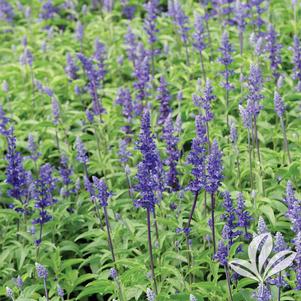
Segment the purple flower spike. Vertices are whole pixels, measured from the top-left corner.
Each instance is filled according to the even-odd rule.
[[[174,191],[178,191],[180,187],[178,178],[177,177],[177,164],[180,158],[180,152],[177,145],[179,141],[179,138],[175,136],[175,130],[173,124],[171,115],[169,115],[166,120],[164,124],[163,133],[163,138],[166,144],[166,152],[168,156],[164,163],[168,166],[169,166],[169,169],[166,176],[167,178],[167,186],[171,188]]]
[[[76,65],[70,53],[67,53],[66,60],[66,64],[65,71],[68,77],[71,81],[76,79],[78,78],[78,74],[77,73],[79,69]]]
[[[281,53],[282,45],[277,42],[277,34],[273,26],[271,25],[270,24],[268,33],[266,37],[267,44],[266,45],[267,50],[269,54],[270,63],[270,67],[272,71],[274,77],[276,81],[277,81],[280,75],[278,69],[281,64],[282,60],[281,57]]]
[[[158,121],[159,124],[163,124],[171,112],[170,103],[171,96],[168,90],[168,85],[163,76],[161,76],[160,80],[160,84],[157,91],[158,93],[157,99],[159,100],[160,104],[160,115]]]
[[[223,177],[222,154],[219,149],[217,141],[214,139],[211,146],[211,151],[208,157],[207,168],[207,173],[206,190],[207,192],[212,194],[216,192],[217,192],[223,178]]]
[[[221,85],[227,90],[229,90],[233,89],[233,87],[230,82],[230,77],[234,74],[233,70],[230,70],[230,65],[231,65],[233,61],[231,53],[234,51],[231,44],[230,44],[228,32],[224,32],[222,36],[221,42],[221,46],[219,49],[221,53],[221,55],[219,59],[219,62],[224,65],[225,69],[225,70],[221,72],[224,78],[224,83],[223,81]]]
[[[206,186],[206,174],[205,163],[207,150],[206,148],[208,141],[206,134],[206,128],[204,124],[200,115],[198,115],[195,120],[196,136],[192,142],[191,151],[188,156],[187,161],[188,163],[193,165],[192,172],[191,172],[194,178],[189,185],[189,189],[193,192],[198,192]]]
[[[188,34],[187,34],[190,29],[187,24],[189,20],[189,19],[185,14],[178,0],[172,0],[168,2],[169,8],[169,14],[177,28],[179,34],[183,43],[186,45],[188,41]]]
[[[53,123],[56,127],[59,124],[60,110],[59,104],[56,98],[54,97],[52,97],[52,111],[53,119]]]
[[[274,97],[274,105],[275,111],[279,117],[280,118],[282,118],[285,111],[284,102],[282,98],[278,92],[276,91],[275,90]]]
[[[300,41],[297,35],[294,36],[293,55],[293,66],[294,64],[293,71],[293,79],[297,81],[297,91],[300,92],[301,90],[301,52]]]
[[[192,36],[194,40],[193,46],[194,46],[196,50],[200,53],[204,52],[203,51],[206,47],[205,38],[205,34],[204,21],[202,16],[198,14],[195,14],[194,19],[194,33]]]
[[[35,263],[36,270],[38,277],[39,278],[43,279],[47,279],[48,277],[48,272],[46,268],[44,268],[46,267],[38,263]]]
[[[103,180],[93,176],[93,178],[92,176],[95,191],[95,195],[97,198],[99,202],[102,207],[106,207],[108,204],[108,199],[111,195],[112,194],[108,192],[108,189],[106,184]]]

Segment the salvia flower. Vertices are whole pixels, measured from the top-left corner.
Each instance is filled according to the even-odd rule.
[[[300,232],[301,230],[301,201],[296,198],[291,181],[288,181],[286,191],[286,195],[284,201],[287,205],[288,209],[286,214],[287,216],[290,220],[292,224],[292,229],[296,234]]]
[[[230,90],[234,88],[233,87],[230,82],[230,78],[233,74],[233,70],[230,69],[230,65],[231,65],[233,61],[231,53],[234,51],[231,44],[230,44],[228,32],[225,31],[222,36],[221,43],[221,45],[219,49],[221,53],[221,56],[219,57],[219,61],[225,68],[225,70],[221,72],[224,78],[224,82],[222,82],[222,88],[223,86],[226,90]]]
[[[134,75],[136,80],[133,85],[137,92],[137,93],[136,97],[138,102],[136,108],[136,114],[140,114],[143,107],[142,101],[144,101],[148,95],[148,91],[150,79],[150,63],[148,55],[142,56],[139,55],[136,60],[135,62],[135,66]],[[140,46],[140,50],[144,51],[143,46]]]
[[[7,131],[6,126],[8,124],[9,120],[10,119],[6,117],[6,113],[4,111],[2,106],[0,104],[0,134],[4,135],[5,136],[7,135]]]
[[[274,107],[275,111],[280,119],[281,118],[282,118],[285,111],[284,101],[283,100],[280,94],[276,91],[275,90],[274,97]]]
[[[153,210],[154,206],[158,201],[158,200],[155,194],[161,195],[164,188],[164,180],[162,163],[151,131],[150,120],[150,113],[146,109],[141,120],[141,128],[139,136],[139,140],[137,144],[137,147],[140,151],[142,155],[142,161],[138,165],[138,171],[137,175],[138,183],[136,186],[136,190],[140,192],[141,198],[136,202],[136,206],[141,206]]]
[[[293,53],[293,79],[297,81],[297,91],[301,92],[301,52],[300,41],[297,35],[294,36]]]
[[[270,289],[263,283],[259,283],[259,285],[256,292],[253,294],[254,298],[256,298],[257,301],[268,301],[272,300],[272,295]]]
[[[173,124],[172,117],[173,116],[169,115],[166,120],[164,124],[163,133],[163,138],[166,144],[166,152],[168,156],[166,160],[165,159],[165,163],[169,168],[166,177],[167,186],[171,188],[172,188],[173,191],[178,191],[180,187],[179,182],[177,175],[178,174],[177,169],[177,164],[180,158],[180,152],[177,145],[178,145],[179,139],[175,134],[175,130]]]
[[[110,271],[110,277],[114,280],[117,278],[118,274],[116,269],[115,268],[111,268]]]
[[[48,277],[48,271],[45,266],[41,265],[43,264],[35,263],[35,266],[38,278],[43,279],[47,279]]]
[[[136,60],[136,50],[138,43],[137,44],[137,39],[130,26],[129,26],[126,34],[124,38],[125,38],[126,49],[127,53],[128,59],[134,64]]]
[[[168,85],[164,77],[162,75],[161,77],[159,86],[157,90],[158,94],[157,99],[159,100],[160,104],[160,113],[158,121],[159,124],[163,124],[171,112],[170,103],[171,98],[170,94],[168,90]]]
[[[14,18],[15,14],[13,8],[11,4],[5,0],[0,0],[0,19],[1,21],[12,22]]]
[[[72,180],[71,177],[73,173],[73,171],[68,165],[68,158],[66,155],[62,155],[61,158],[60,163],[59,172],[61,176],[62,182],[65,186],[72,184]]]
[[[246,27],[246,19],[248,16],[247,9],[247,5],[241,2],[241,0],[237,0],[236,3],[234,11],[235,15],[234,19],[235,19],[237,26],[237,27],[240,32],[244,32]]]
[[[57,295],[62,298],[64,297],[64,292],[63,288],[59,285],[57,287]]]
[[[77,56],[81,63],[85,72],[87,78],[87,82],[86,87],[92,99],[93,111],[96,116],[100,115],[105,112],[105,110],[101,104],[97,89],[100,87],[100,84],[102,80],[103,72],[102,68],[99,63],[95,62],[93,58],[89,58],[80,53]]]
[[[24,284],[24,283],[21,276],[19,274],[18,277],[16,279],[16,284],[19,289],[23,289],[22,288]]]
[[[205,122],[208,122],[212,120],[214,116],[212,110],[212,103],[216,98],[216,97],[213,93],[213,89],[211,83],[212,82],[208,79],[207,78],[203,94],[203,95],[200,100],[201,100],[201,103],[200,104],[204,111],[204,117],[203,117]]]
[[[133,104],[130,91],[128,88],[120,88],[118,91],[118,93],[116,99],[116,104],[121,105],[122,107],[122,111],[124,118],[128,121],[126,122],[131,122],[131,121],[133,117]]]
[[[39,217],[33,220],[33,224],[38,224],[42,225],[49,221],[52,217],[47,211],[47,207],[51,206],[58,201],[53,198],[53,193],[56,188],[57,179],[53,178],[52,174],[53,170],[51,165],[48,162],[40,167],[39,177],[34,183],[33,192],[32,190],[33,197],[35,201],[35,207],[39,209]]]
[[[59,124],[60,110],[59,104],[56,98],[57,97],[52,97],[52,111],[53,119],[53,123],[56,127]]]
[[[41,8],[40,15],[39,15],[42,20],[48,20],[54,18],[55,15],[59,13],[59,8],[53,5],[53,1],[51,0],[46,0],[42,6]]]
[[[67,53],[66,58],[66,64],[65,71],[70,81],[77,79],[78,78],[78,74],[77,74],[79,70],[78,66],[76,66],[75,62],[70,53]]]
[[[269,54],[270,66],[271,69],[274,77],[276,81],[277,81],[280,75],[278,70],[280,65],[282,61],[281,57],[281,53],[282,45],[277,42],[277,34],[273,26],[271,25],[270,24],[269,29],[266,38],[267,43],[266,44],[266,48]]]
[[[77,155],[76,157],[79,162],[85,164],[87,164],[89,160],[87,153],[87,152],[83,143],[80,138],[81,137],[77,137],[76,139],[75,148],[76,146]]]
[[[84,32],[84,28],[81,22],[79,20],[76,24],[75,35],[76,40],[82,44],[83,40]]]
[[[236,218],[236,211],[233,205],[233,201],[229,192],[225,191],[223,194],[224,201],[223,202],[223,206],[225,210],[221,217],[222,220],[225,221],[226,225],[227,233],[226,237],[222,237],[226,240],[227,238],[229,241],[229,245],[230,247],[233,243],[234,239],[242,233],[238,230],[236,230],[237,225]]]
[[[119,150],[118,154],[119,154],[120,161],[122,164],[126,164],[131,156],[132,155],[130,151],[127,150],[128,144],[128,143],[127,139],[121,139],[119,142]]]
[[[147,288],[146,293],[147,301],[156,301],[156,294],[149,288]]]
[[[194,40],[193,45],[197,51],[201,54],[206,47],[205,38],[205,34],[204,21],[202,16],[198,14],[195,14],[194,19],[194,33],[192,36]]]
[[[194,192],[198,192],[206,186],[206,161],[205,163],[207,151],[206,147],[208,142],[206,134],[206,129],[204,124],[200,115],[198,115],[195,119],[196,137],[193,139],[190,153],[188,154],[187,162],[193,166],[191,174],[195,177],[189,184],[189,189]]]
[[[215,193],[218,189],[220,185],[223,178],[223,177],[222,154],[219,149],[218,144],[216,139],[214,139],[211,146],[211,150],[209,156],[208,155],[207,169],[206,190],[209,193]]]
[[[263,5],[265,2],[264,0],[252,0],[250,3],[250,9],[253,10],[253,13],[251,14],[253,18],[253,19],[251,22],[252,24],[256,26],[256,32],[258,36],[262,36],[263,34],[263,28],[261,28],[265,25],[265,21],[262,19],[262,15],[265,10],[265,6],[264,8]]]
[[[187,44],[188,40],[188,31],[191,29],[188,27],[188,23],[189,19],[185,14],[178,0],[175,0],[171,1],[171,0],[168,2],[169,6],[169,14],[177,28],[182,41],[185,45]]]
[[[244,228],[245,232],[245,238],[249,240],[250,236],[247,230],[250,226],[250,225],[252,218],[250,214],[246,209],[245,205],[245,201],[242,193],[240,191],[237,196],[237,207],[236,211],[237,219],[237,225],[240,227]]]
[[[288,247],[284,239],[283,235],[279,232],[277,232],[275,236],[275,241],[274,248],[274,252],[278,253],[285,250],[288,250]]]
[[[215,255],[214,256],[215,259],[218,260],[221,265],[226,266],[228,263],[228,257],[229,253],[228,249],[229,249],[227,245],[226,246],[223,240],[221,240],[220,242],[219,240],[217,251]]]
[[[301,290],[301,232],[298,232],[294,240],[294,241],[296,252],[297,253],[295,258],[296,268],[296,288],[297,290]]]
[[[98,178],[94,176],[92,177],[95,191],[95,195],[97,198],[101,206],[104,207],[108,205],[108,199],[111,195],[112,194],[108,192],[108,189],[106,184],[102,179],[98,179]]]
[[[239,105],[239,109],[240,115],[242,119],[243,125],[246,129],[251,129],[252,125],[252,117],[251,113],[246,109],[248,108],[245,108],[241,105]]]
[[[28,180],[29,176],[28,172],[24,168],[23,163],[23,159],[20,152],[16,151],[16,138],[14,134],[14,129],[10,128],[7,132],[7,143],[8,147],[7,149],[6,160],[8,164],[6,168],[6,183],[10,184],[11,188],[8,191],[8,195],[20,201],[25,204],[28,196],[28,189],[29,185]]]
[[[33,161],[37,161],[41,154],[38,150],[38,147],[36,143],[33,135],[31,134],[29,134],[28,137],[28,149],[30,153],[30,156],[29,156]]]
[[[251,64],[249,77],[248,82],[248,87],[249,91],[247,101],[247,109],[254,118],[258,118],[257,117],[262,109],[263,108],[260,104],[261,100],[264,98],[262,94],[261,93],[263,85],[263,80],[261,70],[259,66],[255,64]]]
[[[105,44],[96,39],[95,42],[94,47],[95,49],[93,57],[97,61],[97,65],[98,69],[97,71],[99,80],[102,81],[103,81],[105,76],[107,72],[105,66],[106,53],[106,49]]]
[[[144,29],[146,32],[148,36],[148,41],[151,45],[155,43],[157,39],[156,35],[159,31],[157,27],[156,22],[158,11],[157,4],[158,6],[158,0],[149,0],[144,6],[144,7],[146,11],[146,15],[144,19]]]
[[[258,222],[257,230],[257,234],[263,234],[269,232],[267,228],[267,226],[262,216],[260,216]]]
[[[14,300],[14,294],[12,289],[8,287],[6,287],[6,296],[11,299]]]

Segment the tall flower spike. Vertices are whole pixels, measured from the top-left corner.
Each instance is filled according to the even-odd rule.
[[[163,133],[163,138],[166,144],[166,152],[168,156],[166,160],[165,159],[165,163],[169,168],[169,169],[166,176],[167,180],[167,186],[171,188],[174,191],[178,191],[180,187],[179,182],[177,175],[177,164],[180,158],[180,153],[177,145],[179,141],[179,138],[175,135],[175,131],[171,115],[169,115],[166,120],[164,124]]]
[[[67,53],[66,58],[66,64],[65,71],[70,81],[77,79],[78,78],[78,74],[76,73],[80,70],[79,69],[76,65],[70,53]]]
[[[136,112],[136,114],[140,115],[143,109],[143,101],[145,101],[147,96],[148,96],[148,91],[150,79],[150,64],[149,57],[145,54],[145,50],[142,44],[138,47],[139,52],[140,51],[141,51],[137,57],[136,61],[135,62],[135,66],[134,75],[136,79],[133,85],[137,92],[136,99],[137,99],[137,103],[135,108]],[[144,53],[144,55],[141,54]]]
[[[128,88],[120,88],[118,91],[118,93],[116,99],[116,104],[121,105],[122,107],[122,111],[123,115],[127,122],[131,122],[131,121],[133,117],[133,104],[130,91]]]
[[[295,247],[296,251],[297,254],[295,258],[296,266],[296,288],[297,290],[301,290],[301,232],[298,232],[294,240]]]
[[[41,155],[40,151],[39,153],[38,151],[38,147],[36,143],[33,135],[31,134],[29,134],[28,137],[28,149],[30,153],[30,157],[33,161],[37,161],[38,159]]]
[[[274,107],[275,111],[280,119],[281,118],[282,118],[285,111],[284,102],[282,98],[278,92],[276,91],[275,90],[274,97]]]
[[[240,227],[244,228],[245,232],[245,237],[246,239],[250,239],[251,238],[249,232],[248,234],[248,229],[250,226],[252,218],[249,212],[246,210],[245,203],[243,196],[244,195],[240,192],[237,197],[237,207],[236,211],[237,219],[237,225]]]
[[[1,0],[0,3],[0,19],[1,21],[12,22],[14,18],[15,14],[13,8],[11,4],[5,0]]]
[[[79,162],[85,164],[87,164],[89,160],[88,157],[87,152],[82,141],[81,140],[79,136],[78,138],[77,136],[75,145],[76,147],[77,155],[76,157]]]
[[[198,14],[195,14],[194,19],[194,33],[192,36],[194,40],[193,45],[197,51],[201,54],[206,47],[205,38],[205,30],[202,16]]]
[[[256,119],[263,107],[260,103],[263,98],[264,98],[262,94],[261,95],[263,84],[263,80],[261,70],[259,66],[260,65],[252,64],[250,68],[250,72],[248,82],[248,87],[249,91],[247,101],[247,109],[251,115],[255,117]]]
[[[38,277],[39,278],[43,279],[47,279],[48,277],[48,272],[45,266],[42,265],[38,263],[35,263],[36,270]]]
[[[108,204],[108,199],[111,195],[112,194],[108,192],[108,189],[106,184],[103,180],[93,176],[92,178],[93,180],[94,187],[96,192],[95,196],[97,197],[99,202],[102,207],[106,207]]]
[[[243,126],[247,129],[251,129],[252,125],[252,116],[248,110],[246,109],[241,105],[239,105],[239,110],[242,121],[243,122]]]
[[[213,93],[213,89],[211,83],[212,82],[208,79],[207,78],[203,94],[203,97],[201,97],[201,107],[203,108],[204,112],[204,121],[207,122],[211,121],[212,120],[214,116],[212,110],[212,103],[216,98],[216,97]]]
[[[206,146],[208,141],[206,134],[206,129],[204,124],[200,115],[198,115],[195,120],[196,136],[192,142],[191,150],[188,156],[187,161],[188,163],[193,165],[192,174],[194,178],[189,185],[189,189],[194,192],[198,192],[206,186],[206,168],[205,163],[207,150]]]
[[[23,163],[23,159],[20,153],[16,149],[16,139],[14,133],[14,129],[10,128],[7,132],[7,143],[8,147],[7,149],[6,160],[8,164],[6,168],[6,183],[10,184],[11,188],[8,191],[8,195],[18,200],[22,203],[26,202],[28,194],[28,186],[29,188],[28,177],[29,175],[24,168]]]
[[[148,202],[148,193],[149,195],[152,206],[158,201],[154,194],[156,193],[160,195],[164,189],[164,181],[162,164],[159,153],[156,146],[151,130],[150,121],[150,113],[146,110],[143,115],[141,121],[141,128],[139,136],[139,140],[137,144],[137,147],[140,151],[142,155],[142,162],[138,166],[138,171],[137,176],[139,183],[136,188],[142,195],[142,202]],[[148,182],[147,186],[145,192],[144,190],[145,182]],[[142,178],[146,176],[145,180]]]
[[[144,6],[144,7],[146,11],[146,16],[144,19],[144,28],[148,36],[148,40],[151,45],[157,41],[157,39],[156,35],[159,31],[157,27],[156,22],[158,10],[157,6],[158,4],[158,0],[149,0]]]
[[[221,53],[221,55],[219,58],[219,62],[224,65],[225,69],[225,70],[221,72],[224,78],[224,82],[222,82],[222,87],[226,89],[226,90],[230,90],[234,88],[233,87],[230,82],[230,77],[234,74],[233,70],[230,70],[230,65],[232,64],[233,60],[231,53],[234,51],[231,44],[230,44],[228,32],[225,31],[222,36],[221,43],[221,45],[219,49]]]
[[[177,26],[178,32],[181,38],[182,42],[186,45],[188,41],[188,34],[187,34],[190,29],[187,24],[189,20],[189,19],[185,14],[178,0],[169,0],[168,5],[169,3],[169,14],[171,18],[172,18],[175,25]]]
[[[259,283],[257,290],[254,294],[254,298],[255,297],[257,301],[271,301],[272,299],[272,295],[270,290],[265,284],[261,283]]]
[[[297,82],[297,86],[296,88],[300,93],[301,89],[301,50],[300,41],[297,35],[294,36],[293,55],[293,66],[294,64],[293,71],[293,80],[296,80]]]
[[[100,86],[102,79],[103,72],[102,71],[101,66],[94,61],[94,58],[88,58],[82,54],[80,52],[77,56],[80,61],[82,65],[87,78],[87,82],[86,87],[92,99],[93,112],[96,116],[100,115],[105,112],[105,110],[102,105],[97,90]]]
[[[53,119],[53,123],[56,127],[59,124],[60,110],[59,104],[56,98],[54,97],[52,97],[52,111]]]
[[[76,40],[82,44],[83,40],[84,32],[84,28],[81,22],[79,20],[76,24],[75,35]]]
[[[301,231],[301,201],[296,198],[295,193],[293,189],[292,183],[289,181],[287,182],[286,195],[284,201],[287,204],[288,208],[286,216],[289,218],[292,224],[292,229],[296,234]]]
[[[208,157],[207,168],[206,190],[207,192],[212,194],[213,193],[217,192],[223,178],[223,177],[222,154],[219,149],[216,139],[214,139],[211,146],[211,151]]]
[[[50,164],[46,163],[40,167],[39,177],[34,183],[33,192],[32,190],[33,197],[35,201],[35,207],[39,209],[39,217],[33,220],[33,224],[38,224],[42,225],[49,221],[52,217],[47,211],[47,207],[51,206],[58,201],[53,198],[53,193],[56,187],[57,179],[53,178],[52,174],[53,170]]]
[[[148,287],[146,291],[147,301],[156,301],[156,294],[149,288]]]
[[[271,25],[270,24],[269,29],[269,30],[266,37],[267,42],[266,45],[267,50],[269,54],[270,63],[270,67],[272,71],[274,77],[276,81],[277,81],[280,75],[278,70],[280,65],[282,61],[281,57],[281,53],[282,45],[277,42],[277,34],[273,26]]]
[[[220,242],[219,240],[217,251],[215,255],[214,256],[215,259],[219,261],[221,265],[226,266],[228,263],[228,248],[229,250],[228,245],[227,247],[222,239]]]
[[[98,79],[101,81],[103,81],[105,76],[107,72],[105,66],[106,52],[106,48],[104,43],[102,43],[97,39],[96,38],[94,45],[95,50],[93,56],[96,61],[97,61],[98,71],[97,69]]]
[[[160,113],[158,121],[159,124],[163,124],[167,118],[170,113],[171,113],[170,102],[171,97],[169,92],[168,89],[168,85],[163,76],[161,76],[160,80],[160,84],[157,90],[158,94],[157,99],[159,100],[160,104]]]
[[[138,43],[137,45],[137,40],[135,35],[132,30],[130,26],[129,26],[126,34],[124,38],[125,38],[125,43],[127,47],[126,47],[128,59],[134,64],[136,60],[136,50]]]
[[[269,232],[267,228],[266,224],[262,216],[260,216],[258,222],[257,230],[257,234],[263,234]]]

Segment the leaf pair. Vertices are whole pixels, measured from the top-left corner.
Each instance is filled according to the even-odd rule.
[[[273,249],[273,244],[272,235],[269,233],[264,233],[255,237],[249,245],[248,250],[249,261],[241,259],[235,259],[229,262],[229,266],[237,273],[244,277],[250,278],[258,282],[264,283],[268,278],[276,274],[290,266],[296,256],[296,252],[290,251],[288,250],[282,251],[276,254],[269,260],[268,259]]]

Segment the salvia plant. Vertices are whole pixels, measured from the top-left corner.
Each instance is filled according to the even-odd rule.
[[[194,1],[172,0],[90,0],[0,0],[0,88],[0,300],[86,301],[90,300],[147,301],[189,300],[194,301],[301,301],[301,245],[300,124],[301,90],[300,1],[266,0],[208,0]]]

